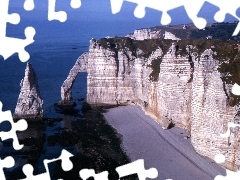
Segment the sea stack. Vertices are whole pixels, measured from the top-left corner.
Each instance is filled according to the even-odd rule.
[[[22,79],[20,84],[21,88],[16,107],[15,109],[14,118],[36,119],[40,119],[43,118],[43,101],[40,95],[39,89],[37,76],[31,64],[31,63],[28,62],[25,71],[25,75],[24,79]]]

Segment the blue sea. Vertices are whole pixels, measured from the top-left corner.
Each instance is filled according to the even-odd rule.
[[[122,23],[122,22],[76,21],[69,21],[62,23],[56,21],[50,22],[42,21],[44,22],[33,21],[35,22],[28,23],[36,29],[35,42],[26,47],[26,51],[30,53],[30,61],[37,75],[41,95],[44,102],[44,112],[45,116],[50,115],[48,110],[53,106],[53,104],[61,100],[60,91],[61,86],[79,56],[83,53],[88,51],[89,47],[89,42],[91,38],[97,39],[108,36],[124,36],[138,28],[156,26],[152,23],[140,23],[138,24],[130,22]],[[24,78],[24,74],[26,63],[21,62],[18,57],[16,53],[5,61],[0,57],[0,100],[3,104],[3,110],[11,110],[13,114],[15,108],[20,90],[20,81]],[[84,98],[86,95],[86,74],[81,72],[78,76],[73,88],[73,98]],[[8,26],[8,32],[9,36],[14,37],[24,38],[24,28],[27,23],[23,23],[23,25],[13,26]]]
[[[71,132],[71,124],[74,118],[70,116],[61,114],[56,110],[54,104],[60,101],[61,97],[60,93],[62,84],[67,77],[70,70],[73,66],[79,56],[83,53],[88,51],[89,47],[89,42],[91,38],[97,39],[108,36],[123,36],[134,31],[136,29],[144,27],[151,27],[159,25],[158,22],[149,19],[142,20],[138,19],[126,20],[119,16],[115,20],[107,17],[107,20],[102,20],[97,17],[93,18],[80,20],[71,19],[71,15],[65,23],[54,21],[49,22],[45,19],[22,19],[21,23],[17,25],[8,24],[7,29],[7,36],[25,39],[24,30],[26,26],[32,26],[36,29],[35,42],[25,48],[30,55],[30,61],[37,75],[40,93],[43,100],[44,114],[44,118],[53,118],[53,121],[48,121],[43,125],[38,125],[30,124],[26,133],[18,134],[21,138],[28,142],[37,141],[42,142],[39,148],[44,150],[35,161],[34,168],[39,173],[46,172],[42,163],[44,159],[51,159],[59,156],[63,148],[75,155],[78,151],[77,146],[48,145],[49,141],[49,137],[53,138],[55,134],[67,133]],[[21,62],[18,57],[18,53],[5,60],[0,56],[0,100],[3,104],[3,111],[10,110],[13,115],[20,91],[20,81],[24,78],[26,63]],[[24,154],[32,151],[27,150],[19,151],[15,151],[12,147],[12,141],[5,142],[0,141],[0,157],[13,156],[15,160],[15,166],[7,171],[7,175],[11,176],[15,171],[18,172],[20,168],[32,158],[26,158]],[[81,109],[82,101],[78,100],[86,97],[87,85],[87,73],[80,73],[75,82],[73,88],[73,98],[77,105],[76,109]],[[7,131],[10,127],[9,123],[4,122],[0,124],[0,131]],[[14,179],[12,176],[6,179]],[[55,120],[61,118],[61,120]]]
[[[30,61],[37,74],[38,78],[41,95],[44,101],[45,116],[50,115],[48,110],[52,105],[60,100],[60,87],[79,56],[84,52],[88,51],[89,41],[92,38],[97,39],[108,36],[123,36],[134,31],[135,29],[159,26],[162,13],[158,11],[147,8],[145,17],[141,19],[136,18],[133,13],[136,7],[135,3],[124,2],[120,12],[113,15],[111,11],[110,1],[106,0],[101,0],[97,3],[93,0],[82,0],[82,6],[78,9],[72,9],[69,5],[69,1],[62,0],[58,0],[56,4],[56,11],[65,10],[68,16],[67,22],[62,23],[56,20],[52,21],[47,21],[47,1],[39,0],[35,0],[35,10],[28,12],[23,9],[23,1],[10,1],[9,13],[17,13],[21,16],[21,20],[19,24],[15,25],[8,23],[6,32],[7,36],[25,39],[24,30],[27,26],[31,26],[36,29],[35,42],[25,48],[31,55]],[[14,55],[4,61],[0,55],[0,100],[3,104],[3,109],[14,111],[20,89],[19,85],[24,76],[24,70],[27,64],[20,62],[16,53]],[[172,19],[171,24],[179,24],[192,23],[182,6],[168,12]],[[82,98],[86,96],[86,74],[79,74],[73,88],[73,98]],[[213,22],[213,16],[218,10],[218,8],[206,2],[200,11],[198,16],[206,18],[209,22]],[[228,15],[225,20],[235,20]]]
[[[36,34],[34,38],[35,42],[25,48],[30,55],[30,61],[37,75],[40,93],[43,100],[44,114],[44,118],[54,118],[55,120],[46,122],[45,128],[41,129],[42,125],[31,125],[26,134],[19,134],[28,141],[42,141],[44,152],[40,152],[40,156],[38,157],[34,168],[38,169],[38,173],[46,172],[41,162],[44,159],[49,159],[58,157],[63,147],[57,145],[53,146],[47,144],[46,138],[58,133],[62,133],[64,128],[69,130],[72,122],[71,117],[59,113],[55,108],[54,104],[61,100],[60,90],[62,84],[67,77],[69,72],[81,54],[88,51],[89,47],[89,42],[91,38],[97,39],[108,36],[123,36],[134,31],[135,29],[159,26],[160,22],[161,12],[151,10],[147,8],[146,16],[142,19],[135,18],[133,14],[136,4],[130,3],[124,3],[121,12],[115,15],[112,15],[109,1],[105,0],[99,0],[98,4],[93,0],[82,0],[82,7],[78,10],[73,10],[66,7],[70,1],[58,0],[57,10],[66,10],[68,14],[68,18],[66,22],[62,23],[58,21],[47,21],[47,1],[39,0],[35,0],[36,10],[29,12],[24,11],[22,7],[23,1],[17,1],[15,5],[12,0],[10,2],[12,7],[9,9],[9,13],[18,13],[22,16],[20,24],[14,25],[7,23],[6,36],[25,39],[24,30],[27,26],[31,26],[35,28]],[[0,55],[0,100],[3,104],[3,111],[10,110],[13,115],[20,91],[20,83],[24,76],[26,64],[20,61],[16,53],[5,61]],[[78,100],[86,98],[87,84],[87,73],[80,73],[75,82],[73,88],[73,98],[77,105],[77,109],[81,109],[82,101]],[[7,143],[4,145],[0,140],[0,157],[14,156],[16,162],[15,169],[20,168],[28,159],[20,157],[18,153],[12,148],[12,144]],[[183,8],[179,8],[174,11],[169,12],[172,18],[172,24],[182,24],[192,22],[186,17],[186,12]],[[203,16],[207,14],[212,17],[217,10],[215,6],[211,12],[207,8],[202,12]],[[64,148],[75,155],[78,150],[75,146],[69,146]],[[11,128],[9,124],[0,123],[0,131]],[[28,136],[32,134],[38,134],[33,138]],[[20,152],[21,156],[29,152]],[[56,121],[57,118],[61,118],[61,121]],[[83,128],[87,124],[82,124]],[[83,142],[85,137],[81,137]],[[88,136],[88,132],[84,135]]]

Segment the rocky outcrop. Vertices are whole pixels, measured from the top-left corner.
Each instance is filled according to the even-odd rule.
[[[81,55],[73,69],[77,69],[85,66],[82,70],[88,72],[87,85],[87,101],[91,104],[128,104],[132,103],[140,105],[146,113],[156,120],[161,125],[166,129],[172,125],[187,129],[191,134],[191,140],[194,147],[198,153],[211,158],[220,153],[225,155],[226,161],[222,165],[232,170],[236,170],[240,166],[239,133],[237,129],[231,131],[231,136],[228,138],[221,138],[219,134],[227,132],[227,122],[238,122],[237,109],[238,100],[236,98],[233,104],[231,99],[235,98],[231,93],[232,82],[230,83],[229,78],[237,77],[236,72],[226,65],[235,62],[238,52],[236,47],[236,43],[210,40],[206,41],[196,40],[172,42],[171,40],[152,40],[138,41],[127,38],[110,38],[97,41],[91,39],[90,44],[89,53]],[[62,93],[62,100],[71,100],[71,95],[64,92],[70,92],[72,84],[77,76],[71,72],[63,85],[65,89]],[[231,71],[231,76],[226,77],[227,71]]]
[[[162,37],[161,30],[157,30],[145,29],[140,29],[136,30],[132,33],[125,36],[135,40],[153,39],[157,39]]]
[[[168,31],[166,31],[163,29],[150,29],[146,28],[148,29],[139,29],[134,31],[134,32],[127,35],[124,37],[128,37],[135,40],[139,40],[152,39],[165,39],[178,40],[182,40],[172,33]]]
[[[164,39],[178,40],[182,40],[181,39],[177,37],[172,33],[171,32],[165,31],[164,35]]]
[[[37,76],[31,64],[28,61],[25,71],[25,75],[24,79],[22,79],[20,84],[21,88],[16,107],[15,109],[14,118],[36,119],[42,118],[43,116],[43,101],[40,95],[39,89]]]
[[[232,31],[233,33],[236,27],[236,22],[232,23],[228,22],[227,23],[223,22],[224,23],[219,23],[207,24],[206,28],[202,30],[200,30],[193,24],[172,25],[164,26],[159,26],[148,28],[144,28],[135,30],[134,32],[127,35],[126,37],[130,37],[130,38],[135,40],[154,39],[164,39],[164,34],[167,34],[167,37],[169,37],[169,33],[171,33],[170,38],[166,38],[168,39],[172,39],[172,35],[180,39],[212,39],[231,40],[240,41],[240,36],[232,36]]]

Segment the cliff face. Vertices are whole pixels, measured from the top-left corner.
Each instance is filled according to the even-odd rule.
[[[29,118],[34,119],[43,117],[43,109],[42,104],[43,106],[43,101],[41,98],[39,90],[37,77],[35,72],[31,64],[28,61],[25,71],[25,75],[20,84],[21,88],[16,107],[15,109],[14,118],[24,118],[28,119]]]
[[[235,171],[240,164],[239,138],[239,131],[235,129],[231,131],[231,138],[221,138],[220,134],[226,132],[228,122],[238,122],[237,109],[237,105],[240,101],[230,93],[232,85],[229,80],[234,81],[233,77],[239,77],[236,74],[239,70],[232,70],[226,65],[237,61],[238,51],[236,43],[233,42],[192,40],[175,42],[171,40],[152,40],[136,41],[129,38],[117,38],[112,39],[91,40],[88,53],[81,56],[71,71],[62,88],[62,100],[71,100],[70,95],[65,92],[70,92],[72,84],[75,81],[76,73],[72,73],[73,69],[79,69],[75,72],[83,71],[88,73],[87,86],[87,101],[91,104],[128,104],[132,103],[140,105],[146,113],[155,119],[163,128],[167,128],[172,125],[184,128],[191,132],[191,137],[192,143],[197,152],[213,159],[216,154],[221,153],[225,155],[227,161],[222,165]],[[231,71],[230,76],[228,71]]]
[[[153,39],[157,39],[162,37],[162,35],[161,30],[157,30],[145,29],[138,29],[140,30],[136,30],[132,33],[125,36],[135,40]]]

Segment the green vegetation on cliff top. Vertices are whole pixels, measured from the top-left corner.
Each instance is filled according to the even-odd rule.
[[[224,23],[218,23],[208,24],[204,30],[200,30],[193,25],[194,24],[186,24],[186,29],[182,29],[184,25],[177,25],[163,26],[159,26],[150,28],[151,31],[159,31],[160,33],[160,37],[163,38],[163,34],[167,31],[172,33],[177,37],[181,39],[199,39],[203,38],[206,39],[206,37],[211,36],[212,36],[213,39],[230,40],[240,40],[240,35],[236,36],[232,36],[233,33],[237,25],[237,22],[232,23],[226,22],[222,22]]]

